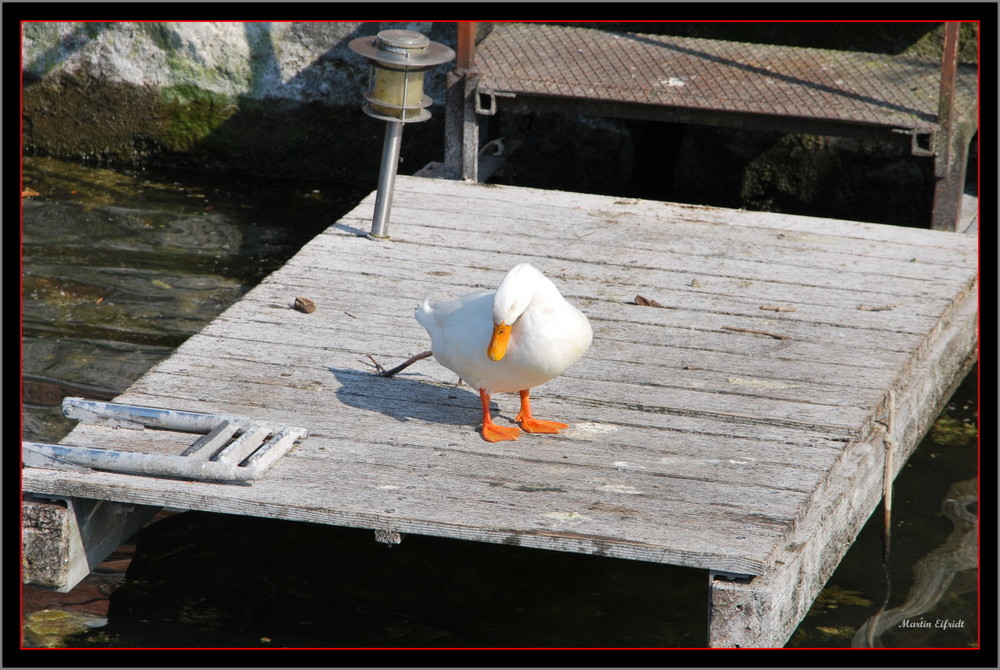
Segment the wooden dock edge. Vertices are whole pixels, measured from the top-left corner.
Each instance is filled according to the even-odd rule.
[[[964,234],[976,236],[978,233],[978,197],[973,195],[965,194],[962,198],[958,227],[958,231]]]
[[[160,507],[69,497],[50,499],[26,494],[22,502],[22,582],[63,593],[70,591],[106,558],[159,511]]]
[[[882,431],[874,429],[866,436],[850,444],[828,478],[825,488],[817,492],[818,502],[808,506],[810,517],[802,519],[766,574],[755,577],[715,572],[709,573],[709,626],[708,643],[710,647],[781,647],[787,642],[882,498],[885,449]],[[969,291],[923,348],[920,356],[902,373],[896,384],[896,441],[893,478],[895,478],[976,360],[978,340],[978,291]],[[827,518],[849,519],[844,525],[822,523]],[[873,559],[872,569],[880,570],[882,566]]]

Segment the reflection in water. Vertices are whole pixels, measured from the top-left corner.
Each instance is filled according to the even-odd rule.
[[[945,625],[942,620],[925,621],[921,616],[930,611],[946,596],[957,573],[964,570],[975,570],[977,566],[977,479],[971,479],[953,484],[941,506],[941,512],[955,524],[954,530],[945,543],[919,560],[913,567],[914,581],[906,600],[902,605],[877,614],[864,623],[854,636],[852,643],[853,647],[883,646],[880,639],[884,632],[900,627],[941,628]],[[963,627],[968,624],[964,620],[951,622],[957,627]]]

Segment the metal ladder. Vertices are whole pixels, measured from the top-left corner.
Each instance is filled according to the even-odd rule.
[[[299,440],[309,436],[305,428],[287,426],[243,416],[200,413],[94,401],[72,397],[63,399],[63,415],[81,422],[135,430],[155,429],[203,434],[179,455],[155,454],[22,441],[23,466],[51,469],[94,469],[133,474],[201,480],[244,481],[258,479]]]

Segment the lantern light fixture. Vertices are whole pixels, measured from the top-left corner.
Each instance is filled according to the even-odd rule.
[[[427,109],[433,101],[423,91],[424,73],[433,67],[451,60],[456,53],[448,47],[432,41],[422,33],[406,30],[383,30],[375,36],[356,38],[348,44],[350,49],[366,58],[370,64],[369,79],[362,109],[367,115],[386,122],[386,127],[371,237],[386,238],[394,184],[399,158],[403,124],[422,122],[432,117]]]

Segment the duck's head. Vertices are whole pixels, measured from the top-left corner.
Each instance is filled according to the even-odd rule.
[[[499,361],[504,357],[509,343],[513,325],[528,308],[540,284],[547,281],[544,275],[530,264],[524,263],[513,267],[501,282],[495,294],[493,302],[493,334],[487,349],[487,356],[494,361]]]

